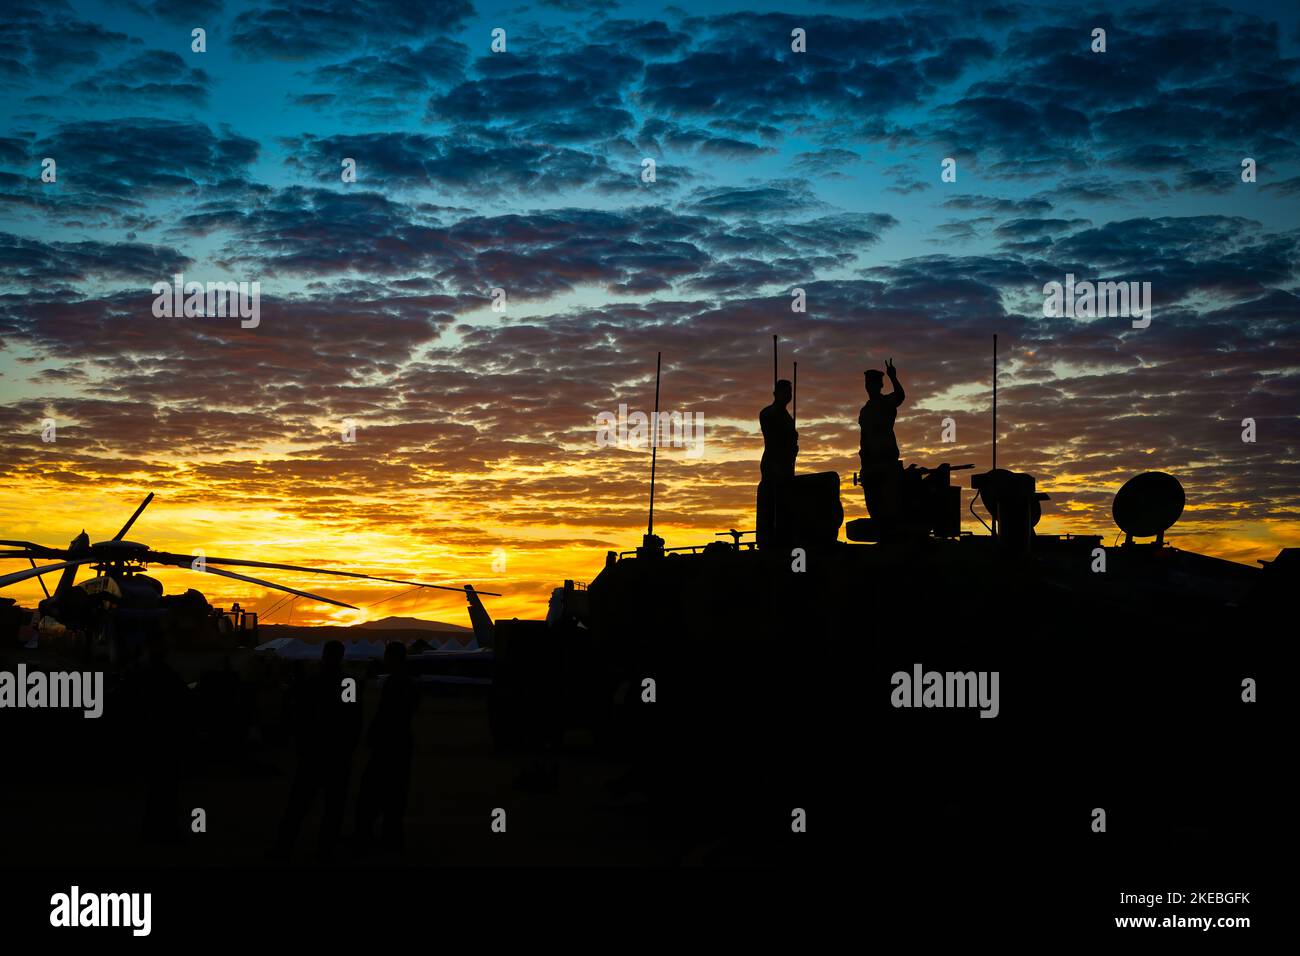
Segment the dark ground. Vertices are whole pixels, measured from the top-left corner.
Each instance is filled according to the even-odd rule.
[[[58,718],[67,750],[32,754],[34,739],[16,749],[30,757],[26,771],[9,760],[12,773],[0,791],[0,833],[6,864],[179,865],[269,865],[264,856],[285,805],[295,762],[293,743],[276,691],[264,686],[257,695],[257,733],[233,753],[216,746],[196,729],[193,747],[182,748],[188,766],[180,787],[179,804],[186,822],[195,806],[207,812],[207,833],[186,832],[175,846],[152,845],[138,839],[144,787],[134,766],[133,735],[100,720],[27,712],[20,716],[47,722]],[[546,757],[558,764],[555,792],[536,793],[512,786],[517,774],[533,762],[533,755],[496,752],[489,732],[486,700],[467,697],[432,697],[424,695],[413,723],[415,745],[404,854],[375,850],[360,858],[351,838],[351,816],[368,752],[363,742],[354,753],[347,816],[337,863],[502,864],[634,864],[674,862],[692,850],[655,835],[643,805],[636,798],[614,801],[606,785],[621,774],[621,765],[595,752],[588,733],[570,731],[562,747]],[[294,861],[310,862],[321,810],[319,797],[301,832]],[[221,654],[177,656],[177,669],[190,681],[205,667],[220,667]],[[379,700],[378,689],[371,680],[361,698],[367,727]],[[77,759],[78,739],[95,734],[97,755]],[[490,824],[493,809],[507,810],[507,833],[493,833]],[[236,653],[235,669],[256,668],[250,652]]]

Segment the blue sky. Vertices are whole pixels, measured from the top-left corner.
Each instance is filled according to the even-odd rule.
[[[889,257],[921,254],[947,238],[934,230],[963,217],[942,206],[956,194],[991,193],[1008,200],[1050,195],[1066,184],[1131,181],[1104,204],[1083,197],[1054,202],[1055,214],[1101,221],[1134,210],[1164,214],[1242,214],[1274,227],[1288,225],[1291,207],[1263,189],[1169,189],[1180,172],[1255,154],[1273,184],[1295,176],[1294,158],[1261,127],[1242,137],[1225,115],[1196,144],[1204,153],[1123,155],[1131,128],[1066,140],[1073,118],[1001,147],[981,133],[980,112],[969,108],[952,123],[953,108],[976,84],[1000,84],[1015,72],[1005,50],[1046,58],[1073,55],[1087,67],[1165,84],[1179,58],[1147,64],[1171,26],[1196,39],[1186,56],[1228,51],[1243,23],[1276,30],[1276,53],[1285,63],[1297,57],[1296,11],[1258,3],[1212,8],[1244,11],[1239,17],[1181,7],[1163,16],[1138,7],[1089,8],[975,5],[983,16],[958,12],[960,5],[869,5],[871,19],[860,19],[863,4],[743,4],[706,3],[680,8],[633,4],[339,4],[325,31],[312,18],[257,4],[202,2],[50,4],[23,18],[48,47],[10,72],[2,113],[6,127],[47,140],[55,123],[80,118],[109,122],[144,117],[225,127],[257,144],[256,159],[227,171],[268,186],[336,182],[322,155],[306,168],[292,163],[303,151],[287,140],[306,134],[329,139],[368,133],[451,134],[466,127],[519,131],[535,127],[542,105],[482,96],[483,109],[441,110],[437,101],[489,83],[491,30],[505,28],[512,72],[557,78],[577,59],[593,70],[589,83],[557,84],[547,90],[580,97],[595,90],[628,116],[627,125],[577,130],[568,144],[609,158],[614,173],[635,176],[641,151],[662,163],[660,189],[636,194],[599,191],[567,178],[561,188],[522,191],[508,187],[475,195],[475,208],[514,211],[570,205],[615,209],[637,200],[679,200],[694,187],[806,179],[809,198],[848,212],[886,212],[903,225],[889,237]],[[770,104],[720,86],[716,109],[668,88],[694,50],[732,50],[745,43],[777,62],[794,63],[786,27],[807,23],[809,55],[829,58],[802,75],[833,83],[836,63],[951,61],[953,76],[902,77],[887,89]],[[651,102],[636,102],[646,88],[627,75],[601,75],[600,61],[628,53],[621,36],[662,23],[663,42],[630,62],[667,73]],[[1048,125],[1053,106],[1075,109],[1093,125],[1133,104],[1122,99],[1074,104],[1067,84],[1042,110]],[[656,119],[711,139],[647,150],[632,132]],[[17,234],[78,235],[85,222],[48,224],[20,216],[9,221]],[[1245,43],[1218,67],[1221,76],[1264,67]],[[456,201],[456,187],[399,178],[406,191]],[[1176,127],[1140,147],[1187,149],[1186,127]],[[1091,24],[1107,25],[1109,49],[1103,56],[1088,52]],[[958,183],[938,182],[939,161],[952,153],[959,158]],[[394,184],[362,157],[362,183],[379,189]],[[191,52],[189,32],[196,25],[208,30],[208,52]],[[987,43],[987,50],[949,56],[944,43]],[[78,156],[66,157],[62,189],[74,189]],[[548,104],[558,117],[585,104],[560,99]],[[1274,131],[1286,130],[1295,117],[1274,116]],[[993,242],[972,237],[968,248],[982,250]],[[360,21],[355,29],[339,27],[337,16]],[[296,30],[277,35],[275,25],[287,22]],[[1195,78],[1176,74],[1188,90]]]

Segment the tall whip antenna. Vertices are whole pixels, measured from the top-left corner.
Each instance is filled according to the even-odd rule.
[[[652,466],[649,515],[647,535],[653,535],[653,518],[655,483],[655,476],[657,460],[657,452],[659,425],[658,413],[659,409],[660,377],[661,352],[658,352],[656,362],[656,383],[654,413],[651,424],[652,460]]]
[[[997,421],[997,334],[993,335],[993,386],[992,409],[993,426],[992,443],[992,469],[996,472]],[[992,521],[992,532],[995,537],[997,535],[998,517],[995,509],[991,515]]]

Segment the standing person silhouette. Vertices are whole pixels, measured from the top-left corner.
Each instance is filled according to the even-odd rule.
[[[795,460],[798,453],[798,435],[792,418],[786,409],[792,399],[792,386],[790,380],[779,380],[775,385],[772,404],[762,409],[759,418],[764,441],[764,451],[760,464],[761,478],[757,493],[756,540],[760,549],[774,544],[773,535],[777,500],[783,489],[794,477]]]
[[[864,372],[864,385],[869,399],[862,407],[858,419],[861,431],[860,450],[861,478],[866,506],[879,535],[887,535],[895,531],[901,518],[901,495],[903,471],[893,429],[897,410],[906,397],[891,358],[887,363],[885,372],[873,369]],[[888,395],[882,394],[883,380],[887,373],[893,388]]]
[[[408,673],[406,647],[401,641],[391,641],[385,647],[384,664],[388,674],[382,690],[379,705],[368,731],[370,758],[363,775],[356,810],[356,831],[358,840],[365,844],[373,840],[375,821],[382,816],[382,838],[385,849],[401,850],[403,843],[403,823],[406,812],[413,748],[412,718],[418,703],[418,686]]]
[[[352,755],[360,730],[360,703],[343,700],[343,663],[345,648],[339,640],[329,640],[323,647],[320,668],[303,686],[303,693],[298,702],[298,762],[287,805],[271,855],[273,859],[288,860],[302,824],[318,792],[324,796],[324,810],[317,845],[317,860],[324,862],[331,860],[340,834],[351,772]]]

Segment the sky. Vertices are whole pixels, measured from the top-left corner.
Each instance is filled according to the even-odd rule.
[[[1149,469],[1177,475],[1188,500],[1170,543],[1251,564],[1300,543],[1300,280],[1300,12],[1285,4],[696,3],[683,7],[601,0],[501,3],[443,0],[55,2],[0,13],[0,537],[64,546],[79,530],[110,539],[148,491],[157,495],[128,537],[165,550],[311,565],[502,592],[487,605],[497,617],[541,617],[552,587],[595,577],[607,552],[634,549],[646,529],[650,449],[600,442],[600,416],[653,409],[656,355],[662,353],[661,408],[704,418],[702,445],[658,451],[655,528],[670,547],[708,543],[719,530],[753,528],[761,407],[770,401],[772,334],[780,335],[783,375],[798,361],[799,472],[839,471],[846,519],[866,515],[854,472],[863,371],[893,359],[908,394],[895,427],[904,462],[991,464],[992,336],[999,336],[998,465],[1033,474],[1050,497],[1038,532],[1116,535],[1109,504],[1124,480]],[[463,597],[277,571],[268,578],[361,606],[356,613],[299,598],[269,620],[348,624],[398,613],[466,624]],[[1149,326],[1125,316],[1044,315],[1045,284],[1081,280],[1151,283]],[[154,285],[184,281],[259,283],[257,324],[224,315],[156,316]],[[182,570],[158,571],[170,593],[196,586],[215,604],[271,609],[280,593]],[[32,607],[42,592],[31,580],[3,592]]]

